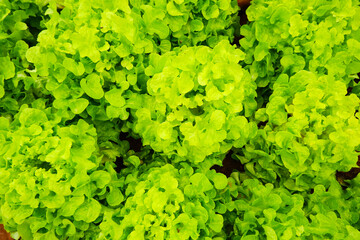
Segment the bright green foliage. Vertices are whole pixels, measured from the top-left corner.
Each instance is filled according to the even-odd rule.
[[[348,171],[355,166],[358,159],[356,148],[360,143],[360,124],[357,112],[359,108],[360,100],[355,94],[347,95],[346,85],[342,81],[338,81],[327,75],[318,77],[313,73],[306,71],[300,71],[290,78],[283,73],[274,83],[274,90],[265,109],[258,109],[256,116],[263,121],[268,121],[267,125],[259,133],[242,151],[245,157],[241,159],[253,174],[272,182],[278,175],[284,177],[285,184],[289,189],[296,190],[313,188],[315,184],[329,185],[331,178],[328,176],[334,176],[336,171]],[[292,181],[296,180],[296,187]],[[280,167],[285,167],[286,171]]]
[[[150,55],[149,67],[145,68],[145,73],[151,77],[147,83],[148,95],[143,95],[139,107],[134,114],[136,120],[134,124],[134,131],[141,136],[145,145],[149,144],[155,151],[160,151],[170,155],[175,153],[180,157],[186,157],[195,163],[203,161],[205,157],[215,153],[225,153],[233,146],[240,148],[256,134],[257,126],[253,123],[249,123],[246,118],[252,114],[256,107],[255,98],[256,94],[255,90],[256,86],[248,72],[241,68],[238,63],[245,55],[226,41],[222,41],[212,49],[204,46],[188,48],[184,47],[175,51],[161,55],[155,54]]]
[[[356,176],[360,147],[359,97],[360,93],[360,11],[359,0],[286,0],[254,0],[246,12],[250,22],[240,28],[237,0],[1,0],[0,5],[0,221],[15,239],[34,240],[156,239],[255,240],[329,239],[344,240],[360,239],[360,175]],[[232,44],[240,32],[244,36],[237,46]]]
[[[195,45],[206,42],[208,46],[213,46],[222,39],[231,39],[234,35],[234,28],[233,23],[236,18],[236,14],[238,10],[237,2],[232,0],[224,0],[218,1],[214,0],[204,1],[182,0],[157,1],[151,0],[130,0],[130,5],[132,5],[132,9],[141,10],[144,12],[143,19],[145,27],[150,35],[156,36],[160,44],[159,48],[163,52],[169,51],[171,46],[188,45],[188,46]]]
[[[257,180],[253,179],[247,179],[240,183],[238,175],[234,174],[229,180],[233,185],[229,190],[234,199],[226,203],[230,211],[225,216],[230,221],[224,223],[234,227],[234,233],[228,238],[233,239],[307,239],[311,238],[316,239],[355,239],[360,236],[360,232],[355,228],[359,221],[359,212],[354,210],[358,208],[346,205],[349,203],[355,203],[359,196],[345,200],[350,197],[343,194],[339,184],[335,182],[327,189],[322,185],[317,185],[314,189],[314,193],[305,196],[298,193],[292,193],[284,188],[274,188],[274,185],[269,183],[264,185]]]
[[[79,238],[93,231],[93,222],[100,216],[101,204],[93,198],[100,194],[95,191],[109,185],[111,177],[107,171],[96,171],[99,166],[101,159],[98,155],[97,149],[96,132],[95,128],[83,120],[79,120],[76,124],[65,126],[60,125],[61,118],[51,109],[41,109],[31,108],[23,105],[19,112],[11,122],[4,117],[0,118],[0,139],[1,143],[0,154],[1,165],[0,176],[1,196],[1,210],[2,220],[10,231],[17,230],[24,239],[57,239],[54,237],[64,235],[75,238]]]
[[[193,46],[208,43],[211,47],[223,39],[232,40],[234,36],[235,21],[238,8],[235,0],[211,1],[206,2],[198,1],[105,1],[70,1],[61,1],[62,11],[57,11],[58,4],[51,0],[45,13],[46,19],[43,23],[45,29],[39,33],[36,46],[30,48],[26,53],[26,60],[35,65],[34,78],[48,78],[45,88],[49,93],[55,97],[54,107],[65,112],[71,117],[80,114],[84,117],[88,115],[97,120],[107,120],[117,118],[125,120],[129,117],[125,100],[132,91],[136,93],[146,88],[147,77],[144,73],[149,53],[166,52],[175,47],[185,45]]]
[[[360,176],[358,175],[357,177],[350,181],[348,181],[348,187],[345,193],[346,194],[342,193],[339,194],[344,194],[344,198],[351,200],[349,201],[344,201],[340,206],[344,209],[343,210],[342,216],[346,216],[349,221],[355,229],[360,229],[360,206],[359,202],[360,198],[360,187],[359,189],[360,183]],[[345,208],[346,210],[345,212],[344,210]]]
[[[37,91],[37,89],[41,84],[41,80],[36,83],[30,76],[29,64],[26,60],[25,56],[30,44],[37,42],[33,32],[37,32],[40,27],[39,14],[39,7],[36,5],[29,2],[15,1],[9,1],[5,0],[0,2],[0,112],[5,112],[10,115],[14,115],[18,110],[21,104],[33,101],[35,97],[41,95],[41,91]],[[33,90],[30,87],[36,85]]]
[[[233,182],[234,186],[231,190],[232,193],[238,195],[234,200],[228,203],[230,210],[228,219],[231,219],[230,224],[234,226],[234,232],[230,239],[241,239],[240,236],[244,239],[294,239],[297,237],[302,240],[307,234],[306,229],[309,224],[304,211],[304,198],[298,194],[292,194],[283,188],[276,188],[270,183],[263,185],[258,180],[252,179],[247,179],[242,183],[236,182],[235,178]]]
[[[305,0],[301,1],[293,0],[253,0],[247,11],[247,15],[251,23],[242,27],[241,32],[245,37],[239,42],[247,54],[245,61],[249,66],[250,73],[255,75],[259,86],[264,87],[276,80],[279,71],[286,73],[290,76],[301,70],[307,70],[340,78],[348,84],[360,70],[360,61],[358,52],[360,48],[360,8],[358,0],[343,0],[337,1],[321,0],[317,1]]]
[[[217,173],[213,170],[205,173],[201,172],[194,173],[194,169],[187,164],[178,165],[178,169],[168,163],[160,167],[155,167],[149,168],[144,164],[139,171],[132,171],[124,175],[125,180],[125,194],[126,200],[121,208],[115,209],[109,209],[105,211],[104,218],[100,226],[102,230],[101,239],[190,239],[212,239],[217,236],[224,237],[224,232],[222,232],[223,218],[220,214],[223,213],[223,206],[216,197],[218,191],[224,189],[227,185],[227,179],[224,175]],[[163,160],[157,158],[158,164]]]

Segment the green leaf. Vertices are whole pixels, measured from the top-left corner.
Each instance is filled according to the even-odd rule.
[[[209,20],[213,18],[217,18],[219,16],[220,12],[217,5],[209,5],[208,7],[204,7],[202,10],[202,13],[205,19]]]
[[[226,115],[223,111],[219,110],[214,110],[216,111],[212,112],[210,119],[210,122],[213,126],[215,130],[220,130],[224,124],[226,120]]]
[[[62,216],[68,217],[73,216],[75,212],[78,208],[80,205],[84,203],[84,199],[85,199],[83,195],[81,196],[74,196],[67,200],[61,208],[60,212]]]
[[[106,199],[108,204],[113,207],[117,206],[123,202],[124,198],[123,194],[121,192],[118,188],[114,187],[110,187],[110,193],[107,195]]]
[[[281,59],[281,64],[284,68],[283,72],[284,71],[288,71],[290,68],[291,72],[296,73],[304,69],[304,68],[306,64],[305,60],[301,56],[293,54],[291,55],[287,55],[282,58]]]
[[[129,115],[125,108],[117,107],[111,105],[107,107],[106,108],[106,113],[107,117],[111,119],[115,118],[119,118],[123,120],[125,120],[127,119]]]
[[[97,187],[100,189],[104,188],[111,180],[111,176],[108,172],[101,170],[99,170],[94,172],[90,175],[90,179],[95,182]]]
[[[202,64],[206,64],[208,62],[210,55],[211,51],[209,47],[201,46],[196,49],[196,60],[200,62]],[[205,72],[210,72],[210,68],[203,68],[205,69],[202,71],[208,70]],[[206,84],[202,84],[199,82],[201,85],[205,85]]]
[[[26,53],[26,57],[27,61],[32,62],[30,63],[34,63],[38,62],[38,58],[40,57],[40,48],[39,46],[35,46],[30,48],[29,48]]]
[[[1,98],[5,95],[5,91],[3,86],[1,84],[0,87],[0,98]]]
[[[169,1],[167,4],[166,9],[168,13],[172,16],[182,16],[183,14],[179,8],[179,6],[172,1]]]
[[[131,12],[131,10],[129,6],[128,0],[125,0],[121,1],[117,1],[115,2],[117,7],[124,12],[130,14]]]
[[[354,56],[359,60],[360,60],[360,41],[354,39],[350,39],[347,41],[347,45],[349,49],[349,51],[351,51]]]
[[[76,228],[74,224],[69,220],[68,219],[64,219],[62,222],[62,224],[60,226],[62,227],[60,231],[60,229],[57,229],[56,233],[59,235],[63,235],[72,236],[76,234]]]
[[[149,27],[149,30],[157,34],[160,38],[160,39],[164,39],[168,37],[170,32],[168,27],[163,21],[159,20],[154,20]]]
[[[16,30],[21,31],[25,30],[29,27],[25,24],[27,23],[21,22],[17,22],[14,27],[15,27]]]
[[[279,131],[276,133],[275,140],[276,143],[279,147],[284,148],[290,147],[290,143],[291,144],[294,137],[290,132],[284,131]]]
[[[9,119],[4,117],[0,117],[0,130],[5,130],[5,131],[9,129],[10,124],[10,120]]]
[[[228,184],[228,180],[226,176],[225,175],[220,173],[216,173],[213,178],[212,180],[214,183],[215,188],[220,190],[225,188]]]
[[[13,63],[12,61],[11,63],[10,57],[6,56],[8,57],[0,57],[0,74],[3,75],[5,80],[8,79],[9,79],[15,76],[15,67]]]
[[[209,226],[213,231],[217,232],[221,232],[221,231],[223,227],[223,221],[224,221],[222,216],[218,214],[216,214],[212,212],[211,211],[210,217],[210,221]]]
[[[162,213],[167,203],[168,199],[168,197],[166,193],[162,192],[154,192],[152,198],[151,206],[152,210],[156,213]]]
[[[263,227],[268,240],[277,240],[278,238],[274,229],[268,226],[264,225],[265,226],[261,226]]]
[[[181,94],[184,94],[192,90],[194,86],[194,85],[193,79],[190,73],[186,72],[182,72],[177,80],[178,89]]]
[[[289,33],[294,37],[298,36],[305,30],[308,25],[308,23],[307,21],[303,21],[301,15],[297,14],[295,15],[293,15],[290,19],[290,26]]]
[[[191,21],[190,26],[192,32],[196,32],[201,31],[203,30],[204,26],[203,22],[198,19],[195,19]]]
[[[360,236],[360,231],[352,226],[348,225],[346,227],[347,231],[349,234],[346,240],[350,240],[359,238]]]
[[[50,208],[55,209],[60,208],[65,203],[65,199],[62,195],[52,192],[50,194],[42,198],[41,199],[46,208]]]
[[[80,83],[81,87],[88,96],[95,99],[99,99],[103,97],[104,96],[104,92],[102,88],[101,82],[99,75],[93,73],[89,75],[86,78],[81,80]]]
[[[169,122],[164,122],[162,123],[161,123],[157,129],[157,132],[160,138],[166,140],[172,139],[171,138],[173,134],[173,128]]]
[[[161,187],[162,187],[167,190],[170,191],[178,188],[178,180],[175,178],[171,176],[168,176],[162,175],[160,181],[160,183]]]
[[[101,212],[101,206],[99,202],[92,198],[87,200],[78,208],[77,209],[74,214],[74,219],[77,221],[83,221],[89,223],[94,222],[99,216]]]
[[[131,51],[131,48],[123,43],[120,44],[120,45],[114,48],[113,48],[117,55],[118,53],[119,57],[124,58],[130,55]]]
[[[20,234],[21,238],[22,239],[26,240],[30,240],[34,239],[32,232],[28,223],[27,222],[23,222],[21,225],[20,223],[17,229],[19,234]]]
[[[2,8],[4,7],[0,8],[0,22],[2,22],[5,18],[10,12],[11,11],[7,8]]]
[[[98,8],[103,9],[101,8],[116,12],[118,9],[128,14],[132,13],[131,12],[131,9],[130,9],[128,0],[117,1],[107,0],[102,1],[98,0],[94,1],[92,1],[92,4]]]
[[[78,98],[80,99],[75,99],[70,102],[69,106],[71,110],[74,114],[79,114],[83,112],[89,104],[89,102],[88,100],[83,98]]]
[[[124,92],[120,89],[114,88],[113,89],[105,93],[105,99],[112,105],[116,107],[123,107],[125,104],[125,100],[122,95],[123,93]]]
[[[129,157],[128,157],[125,162],[128,163],[129,163],[135,167],[135,168],[139,167],[141,162],[138,156],[133,155]]]
[[[83,75],[85,71],[84,65],[80,62],[78,63],[74,60],[70,58],[65,58],[63,62],[63,66],[68,70],[74,74],[74,75],[79,76]]]
[[[265,56],[269,54],[269,45],[266,43],[261,42],[258,46],[256,46],[254,53],[254,57],[256,61],[260,61],[264,59]]]
[[[221,10],[227,10],[229,9],[231,4],[231,0],[219,0],[219,1],[218,5]]]
[[[194,218],[190,218],[187,214],[183,213],[181,213],[173,222],[173,226],[172,230],[170,237],[172,239],[190,239],[190,235],[192,239],[196,239],[196,233],[198,225],[198,221]]]
[[[94,28],[90,28],[86,26],[83,26],[78,29],[78,31],[73,33],[70,38],[73,44],[74,48],[78,50],[81,58],[88,57],[90,58],[92,62],[97,63],[100,59],[100,53],[98,49],[97,48],[98,42],[99,44],[100,39],[97,35],[98,29]]]
[[[190,177],[190,181],[194,187],[195,187],[197,192],[205,192],[210,190],[213,189],[213,186],[208,179],[203,173],[196,173]]]
[[[169,52],[171,50],[172,46],[170,41],[168,40],[162,40],[159,47],[160,47],[161,52],[164,53]]]
[[[269,122],[274,123],[272,124],[280,125],[286,122],[287,120],[287,113],[284,111],[285,107],[285,102],[284,98],[278,96],[274,96],[270,101],[267,106],[266,111],[269,117]]]
[[[27,127],[32,125],[33,124],[38,124],[38,125],[46,123],[48,120],[47,116],[46,115],[43,111],[36,109],[31,108],[27,108],[23,110],[22,110],[19,117],[19,120],[22,125],[27,126]]]

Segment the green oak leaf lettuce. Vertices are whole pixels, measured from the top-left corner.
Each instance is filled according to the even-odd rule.
[[[284,73],[291,76],[301,70],[305,70],[333,76],[348,84],[354,79],[360,68],[360,63],[357,54],[359,50],[359,1],[332,1],[322,0],[315,3],[311,1],[274,1],[254,0],[246,12],[250,23],[241,27],[241,35],[245,36],[240,41],[241,48],[247,53],[245,60],[251,73],[256,76],[258,85],[265,88],[268,84],[271,88],[279,73]]]
[[[98,221],[103,216],[103,208],[98,198],[111,198],[119,184],[113,182],[118,179],[110,162],[101,167],[101,158],[97,144],[97,136],[96,129],[83,120],[68,126],[61,126],[61,118],[55,110],[50,108],[44,109],[29,108],[24,104],[12,122],[6,117],[0,117],[0,155],[1,217],[3,222],[11,232],[17,231],[25,239],[64,239],[68,237],[75,239],[83,238],[95,240],[99,229],[95,227],[94,222]],[[100,191],[108,186],[110,191]],[[115,200],[109,200],[112,206]]]
[[[101,239],[201,239],[212,239],[219,236],[223,240],[224,234],[222,230],[223,218],[220,214],[221,210],[217,207],[220,203],[214,198],[218,192],[227,187],[227,178],[223,175],[212,170],[194,172],[193,168],[187,164],[179,165],[178,168],[164,162],[158,167],[149,165],[144,165],[130,172],[124,170],[125,178],[125,191],[124,195],[126,199],[122,208],[105,210],[104,219],[100,226],[102,230]]]
[[[144,71],[150,78],[147,83],[148,94],[142,95],[141,104],[133,112],[136,120],[132,129],[141,136],[145,145],[149,145],[156,151],[172,154],[176,153],[180,156],[188,156],[189,161],[198,162],[203,161],[205,157],[215,153],[225,154],[233,146],[240,148],[256,134],[257,127],[246,119],[255,111],[256,103],[254,99],[256,95],[256,86],[249,73],[240,67],[239,62],[243,58],[244,54],[226,41],[222,41],[212,49],[207,47],[183,47],[176,52],[172,52],[161,55],[155,54],[150,55],[150,64]]]

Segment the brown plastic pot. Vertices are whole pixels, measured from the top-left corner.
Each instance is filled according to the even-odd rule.
[[[238,1],[238,5],[241,7],[245,7],[251,4],[250,3],[251,0],[236,0]]]
[[[0,225],[0,240],[9,240],[13,239],[11,238],[9,232],[8,234],[1,223]]]

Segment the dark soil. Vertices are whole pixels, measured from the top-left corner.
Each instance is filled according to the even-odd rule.
[[[336,174],[336,178],[340,184],[345,185],[346,185],[345,180],[350,180],[355,178],[360,173],[360,156],[358,156],[358,159],[357,164],[359,167],[355,167],[350,169],[350,171],[346,172],[337,172]]]
[[[216,170],[216,172],[225,174],[228,177],[230,177],[231,173],[235,170],[242,172],[245,172],[244,167],[239,160],[236,160],[232,158],[233,151],[231,149],[227,154],[222,163],[223,163],[223,166],[216,165],[211,168],[212,169]]]
[[[248,22],[248,17],[247,19],[246,11],[250,4],[250,0],[246,0],[244,1],[242,0],[238,0],[239,5],[241,9],[240,10],[238,14],[238,15],[240,18],[240,24],[241,26],[247,24]],[[244,37],[236,34],[234,40],[233,39],[233,44],[235,44],[239,46],[239,40]]]

